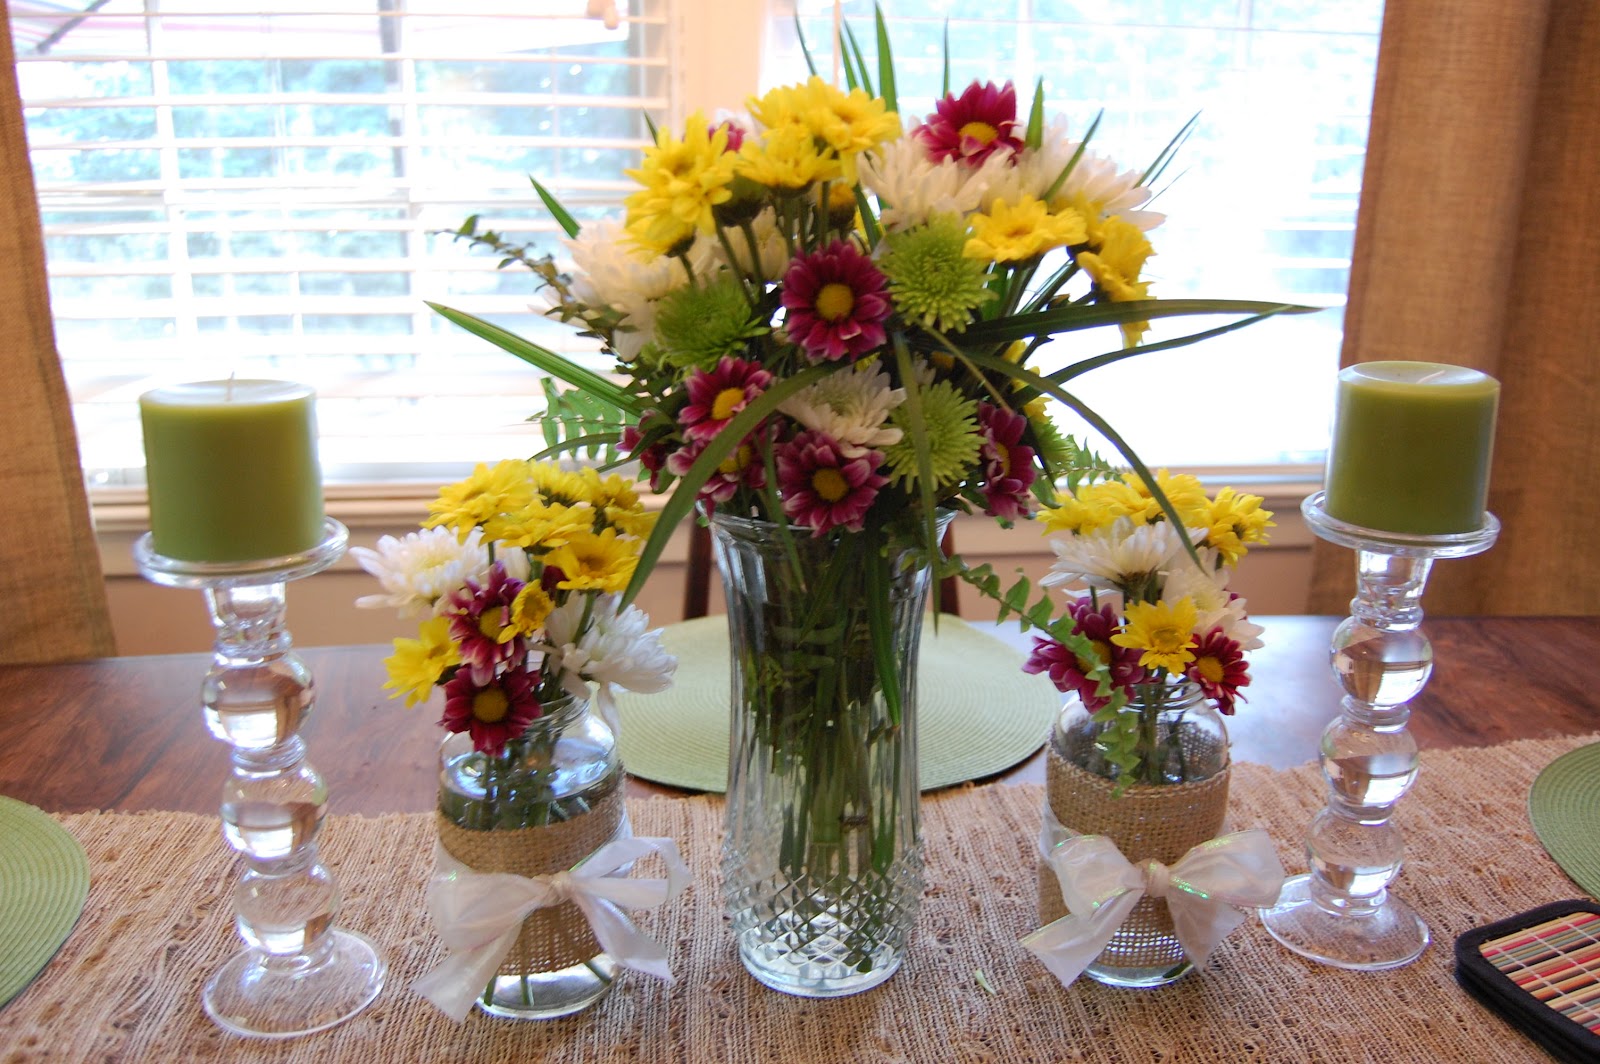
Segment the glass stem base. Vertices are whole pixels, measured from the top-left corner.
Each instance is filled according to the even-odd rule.
[[[1428,926],[1408,904],[1388,893],[1381,903],[1366,910],[1334,912],[1319,905],[1313,895],[1311,875],[1301,875],[1287,880],[1274,907],[1260,911],[1264,926],[1277,941],[1295,953],[1324,964],[1354,970],[1382,970],[1404,966],[1418,959],[1431,941]]]
[[[373,1001],[383,987],[386,965],[373,942],[358,933],[337,929],[328,934],[329,953],[319,961],[310,964],[294,963],[302,958],[281,960],[254,949],[245,949],[226,961],[205,986],[202,997],[205,1012],[222,1028],[243,1036],[271,1039],[287,1038],[325,1030],[355,1015]]]

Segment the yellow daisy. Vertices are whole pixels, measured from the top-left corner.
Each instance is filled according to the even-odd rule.
[[[526,584],[513,601],[508,624],[502,629],[497,637],[497,642],[505,643],[519,635],[529,637],[535,635],[543,626],[555,606],[554,602],[536,580]]]
[[[1085,223],[1081,215],[1069,208],[1059,213],[1052,213],[1046,204],[1029,195],[1025,195],[1014,205],[998,199],[987,214],[975,214],[969,219],[973,234],[962,251],[966,257],[995,262],[1015,262],[1033,259],[1054,248],[1081,243],[1086,239]]]
[[[1080,252],[1076,258],[1077,264],[1085,270],[1112,302],[1134,301],[1148,299],[1149,284],[1138,279],[1145,263],[1154,250],[1142,230],[1114,215],[1099,226],[1101,237],[1095,250]],[[1148,329],[1148,321],[1124,322],[1122,328],[1128,346],[1136,343]]]
[[[487,523],[498,515],[518,510],[532,502],[533,495],[528,462],[509,458],[491,468],[481,462],[467,479],[443,488],[438,498],[429,505],[430,516],[423,521],[423,528],[448,527],[455,531],[459,541],[464,542],[474,527]]]
[[[563,578],[557,584],[558,588],[570,590],[597,590],[605,592],[621,592],[626,588],[637,565],[639,541],[618,538],[616,530],[608,528],[598,533],[583,532],[572,536],[565,544],[550,551],[543,559],[545,566],[559,568]]]
[[[642,245],[666,254],[687,244],[697,232],[710,233],[716,231],[711,208],[730,199],[735,156],[727,152],[727,128],[720,125],[713,131],[702,111],[689,116],[682,139],[674,138],[668,130],[659,131],[657,145],[645,151],[641,167],[624,171],[642,187],[628,197],[626,227]]]
[[[1155,603],[1137,602],[1126,607],[1126,623],[1120,631],[1112,635],[1111,641],[1118,646],[1142,651],[1139,663],[1146,668],[1160,668],[1172,673],[1181,673],[1187,664],[1195,660],[1193,628],[1197,619],[1197,610],[1192,600],[1186,596],[1174,603],[1163,600]]]
[[[799,122],[787,122],[766,132],[760,140],[747,139],[739,151],[736,164],[736,174],[765,187],[777,190],[800,191],[818,182],[835,181],[842,173],[837,156],[819,150],[816,140],[808,128]]]
[[[534,551],[547,550],[563,545],[574,535],[591,531],[594,523],[595,511],[587,505],[571,506],[534,500],[515,512],[498,515],[484,523],[484,534],[490,541]]]
[[[1218,550],[1223,564],[1233,566],[1247,553],[1249,544],[1264,543],[1268,540],[1267,528],[1275,527],[1272,512],[1261,508],[1262,498],[1254,495],[1237,493],[1231,486],[1220,490],[1211,505],[1207,523],[1206,544]]]
[[[433,617],[421,624],[418,639],[397,638],[393,641],[394,653],[384,661],[389,678],[384,688],[392,691],[391,698],[405,697],[408,707],[425,701],[446,670],[460,664],[459,648],[449,635],[449,617]]]
[[[1212,523],[1212,505],[1201,482],[1195,476],[1188,474],[1171,474],[1166,468],[1156,470],[1155,478],[1158,486],[1172,504],[1186,528],[1204,527]],[[1164,513],[1143,480],[1134,472],[1123,474],[1122,481],[1142,499],[1148,500],[1146,523],[1164,518]]]

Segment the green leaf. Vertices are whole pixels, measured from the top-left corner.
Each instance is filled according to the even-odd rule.
[[[1167,299],[1065,306],[978,323],[968,327],[961,337],[964,346],[982,346],[1115,324],[1166,317],[1217,314],[1237,314],[1267,316],[1282,313],[1313,313],[1325,308],[1282,303],[1240,300]]]
[[[921,394],[909,348],[903,333],[897,329],[890,333],[901,382],[905,395],[904,403],[914,452],[917,459],[917,491],[924,523],[924,535],[920,537],[928,547],[930,554],[938,552],[938,540],[935,488],[924,415],[922,411]]]
[[[892,727],[899,727],[903,717],[898,671],[895,660],[895,644],[889,583],[884,559],[879,554],[881,526],[872,524],[870,533],[863,531],[862,535],[871,535],[865,567],[868,625],[879,686]]]
[[[899,112],[897,92],[890,40],[884,15],[880,6],[875,4],[875,16],[877,40],[880,96],[885,102],[888,111]]]
[[[576,238],[581,230],[581,225],[537,179],[530,177],[531,182],[536,192],[545,206],[561,226],[568,238]]]
[[[1157,179],[1170,163],[1196,126],[1200,116],[1198,111],[1174,136],[1162,150],[1137,183],[1142,186],[1148,185]]]
[[[848,364],[842,363],[809,367],[773,385],[751,402],[719,431],[679,480],[672,494],[665,503],[643,548],[633,577],[623,594],[622,604],[630,604],[640,591],[676,527],[693,510],[700,489],[720,464],[733,454],[741,442],[787,398]]]
[[[951,89],[951,73],[949,39],[949,21],[948,17],[944,20],[943,27],[942,50],[943,61],[942,66],[942,83],[941,96],[949,96]]]
[[[1078,163],[1087,149],[1089,144],[1097,131],[1104,114],[1103,108],[1096,116],[1085,133],[1074,153],[1065,165],[1060,173],[1042,198],[1047,203],[1054,197]]]
[[[1256,324],[1276,315],[1279,311],[1270,311],[1211,329],[1159,342],[1122,349],[1086,359],[1048,375],[1048,379],[1063,383],[1091,370],[1142,354],[1184,347]]]
[[[797,39],[810,76],[819,76],[817,67],[806,39],[802,22],[797,8],[794,14],[794,21]]]
[[[844,23],[843,30],[846,46],[841,49],[846,59],[847,82],[851,88],[860,88],[870,96],[876,95],[868,70],[864,55],[849,23]],[[855,80],[851,82],[848,76],[851,69],[849,61],[852,56],[854,61]]]
[[[543,347],[473,315],[427,301],[429,307],[456,325],[606,403],[635,420],[644,413],[640,401],[611,381]]]
[[[869,248],[876,247],[881,237],[881,231],[877,217],[873,210],[873,205],[862,188],[857,184],[855,191],[859,215]]]
[[[655,122],[646,110],[641,114],[647,128],[652,146],[659,144],[659,132]]]
[[[558,441],[531,456],[531,461],[540,461],[566,454],[587,451],[591,458],[601,453],[617,454],[616,449],[622,438],[621,433],[597,433]],[[600,466],[601,470],[609,469],[625,463],[627,459],[618,455],[616,460],[607,461]]]
[[[1043,80],[1042,75],[1037,81],[1029,116],[1025,139],[1027,149],[1036,150],[1042,146],[1044,122],[1044,105]],[[1062,181],[1066,175],[1062,175]]]

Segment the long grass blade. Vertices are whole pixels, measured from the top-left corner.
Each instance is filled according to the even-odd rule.
[[[1173,137],[1157,156],[1137,183],[1142,186],[1147,186],[1159,178],[1161,174],[1176,156],[1183,143],[1187,140],[1197,125],[1200,115],[1198,111]]]
[[[1125,322],[1167,317],[1220,314],[1267,315],[1283,313],[1312,313],[1326,308],[1271,302],[1236,300],[1172,299],[1168,300],[1146,300],[1061,307],[973,324],[961,335],[965,346],[977,346],[1093,328]]]
[[[545,206],[555,218],[569,238],[576,238],[581,230],[581,225],[537,179],[530,177],[534,189]]]
[[[574,363],[560,355],[473,315],[428,301],[428,306],[454,324],[581,390],[635,420],[644,412],[639,400],[608,379]]]
[[[794,14],[794,22],[797,39],[810,76],[818,76],[818,69],[806,38],[802,22],[797,8]]]
[[[859,87],[869,96],[877,96],[863,52],[850,25],[846,23],[843,28],[846,47],[842,49],[846,57],[853,57],[856,76],[855,81],[849,85],[853,88]],[[847,63],[847,75],[850,68]]]
[[[1132,357],[1155,352],[1182,348],[1250,326],[1276,316],[1276,312],[1269,312],[1250,317],[1218,327],[1163,341],[1122,349],[1086,359],[1047,375],[1049,380],[1064,383],[1092,370]]]
[[[875,17],[878,55],[879,87],[879,95],[885,102],[887,110],[898,113],[899,109],[897,91],[890,39],[884,15],[880,6],[875,4]]]

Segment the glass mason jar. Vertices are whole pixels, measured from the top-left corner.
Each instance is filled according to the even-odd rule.
[[[909,549],[887,547],[876,529],[815,538],[803,527],[784,531],[769,522],[717,514],[710,521],[727,600],[732,664],[732,720],[723,869],[725,901],[744,965],[763,985],[799,996],[826,997],[857,993],[887,980],[901,963],[923,890],[918,781],[916,691],[917,656],[931,570]],[[891,691],[881,681],[892,674]]]
[[[1222,834],[1226,817],[1230,763],[1224,719],[1195,683],[1181,680],[1134,685],[1124,714],[1138,714],[1138,762],[1126,771],[1108,760],[1098,741],[1111,724],[1098,721],[1076,696],[1068,700],[1053,729],[1047,763],[1047,795],[1051,811],[1068,835],[1106,835],[1134,865],[1150,859],[1171,866],[1194,846]],[[1174,933],[1165,899],[1141,898],[1106,949],[1084,973],[1110,985],[1148,987],[1173,982],[1193,969]],[[1040,917],[1047,924],[1067,913],[1053,869],[1040,864]]]
[[[598,716],[588,711],[588,700],[564,696],[545,703],[543,714],[496,756],[475,751],[469,733],[450,734],[441,746],[438,830],[441,844],[457,861],[481,873],[507,872],[532,877],[570,869],[625,829],[621,767],[613,734]],[[580,910],[571,902],[530,913],[512,950],[479,999],[478,1008],[493,1016],[539,1020],[568,1015],[595,1003],[609,991],[618,965],[600,947]]]

